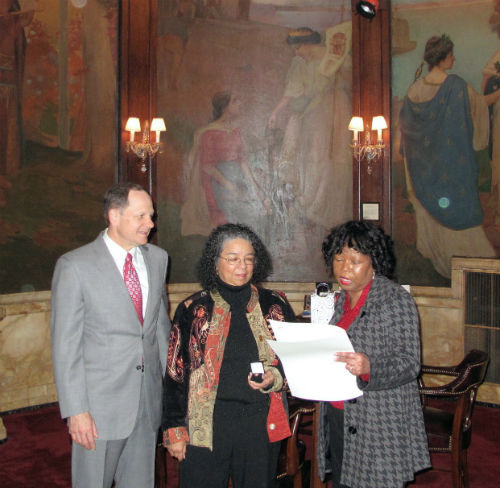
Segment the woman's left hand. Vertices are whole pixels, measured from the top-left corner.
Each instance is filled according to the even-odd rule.
[[[262,382],[256,382],[251,380],[252,373],[251,372],[248,376],[248,383],[251,388],[255,390],[264,389],[268,389],[274,382],[274,377],[272,373],[268,370],[263,374],[262,378]]]
[[[370,364],[369,359],[366,355],[362,353],[350,352],[338,352],[334,354],[334,356],[336,361],[345,362],[346,364],[346,369],[352,374],[356,376],[365,375],[370,374]]]

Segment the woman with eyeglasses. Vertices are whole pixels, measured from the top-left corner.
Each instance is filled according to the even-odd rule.
[[[163,443],[173,457],[180,461],[180,488],[195,488],[199,487],[226,488],[230,476],[234,488],[264,488],[273,487],[281,439],[290,435],[288,419],[285,408],[284,378],[276,357],[266,341],[273,338],[273,332],[266,320],[294,321],[294,312],[283,294],[257,286],[271,271],[271,259],[262,241],[249,227],[238,224],[222,224],[211,232],[198,265],[198,276],[203,289],[180,303],[176,311],[171,332],[164,390]],[[250,364],[261,362],[264,373],[253,379]]]

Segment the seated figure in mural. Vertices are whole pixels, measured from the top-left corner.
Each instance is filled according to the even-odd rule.
[[[181,209],[182,226],[181,231],[182,235],[189,235],[193,234],[208,235],[213,228],[229,221],[244,222],[248,223],[249,214],[260,210],[249,206],[266,201],[263,193],[256,183],[248,164],[239,122],[241,102],[229,92],[218,92],[212,98],[213,122],[199,130],[195,134],[192,148],[190,152],[187,167],[188,181],[186,182],[187,198]]]
[[[401,130],[401,151],[404,158],[409,198],[416,212],[417,234],[417,249],[425,257],[431,260],[435,268],[443,277],[451,278],[451,256],[482,257],[495,257],[495,251],[482,228],[483,216],[478,189],[478,169],[475,152],[486,147],[489,135],[488,105],[499,93],[484,96],[480,95],[460,77],[446,72],[451,69],[455,60],[452,40],[446,35],[431,37],[426,44],[424,58],[430,72],[424,77],[420,77],[424,62],[417,71],[414,83],[410,86],[400,114]]]
[[[352,213],[352,173],[348,131],[346,131],[352,111],[351,104],[351,41],[352,31],[351,20],[326,29],[326,44],[322,42],[321,34],[311,29],[304,27],[289,32],[286,42],[295,49],[295,54],[288,71],[283,95],[269,116],[268,129],[276,129],[280,115],[286,114],[285,130],[278,158],[278,174],[284,185],[290,187],[298,201],[298,207],[307,220],[316,224],[322,237],[324,229],[348,219]]]

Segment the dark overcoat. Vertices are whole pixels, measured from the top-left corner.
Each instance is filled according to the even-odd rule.
[[[347,331],[355,351],[366,354],[370,362],[370,377],[368,383],[357,377],[357,383],[363,394],[360,398],[344,402],[344,452],[341,483],[352,488],[393,488],[403,486],[405,482],[414,479],[414,473],[430,466],[430,462],[421,406],[416,379],[420,369],[420,343],[418,314],[413,298],[404,288],[382,276],[376,276],[373,282],[365,303],[358,316]],[[326,404],[322,404],[319,429],[318,455],[319,473],[323,479],[328,468],[325,454],[328,448],[329,440],[328,424],[325,417]],[[341,291],[331,323],[336,324],[343,314],[345,291]]]

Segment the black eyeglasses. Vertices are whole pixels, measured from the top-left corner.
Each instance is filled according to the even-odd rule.
[[[224,257],[222,256],[217,256],[220,258],[226,260],[229,265],[232,266],[240,265],[243,263],[248,266],[253,266],[255,263],[255,256],[247,256],[242,259],[242,258],[235,256]]]

